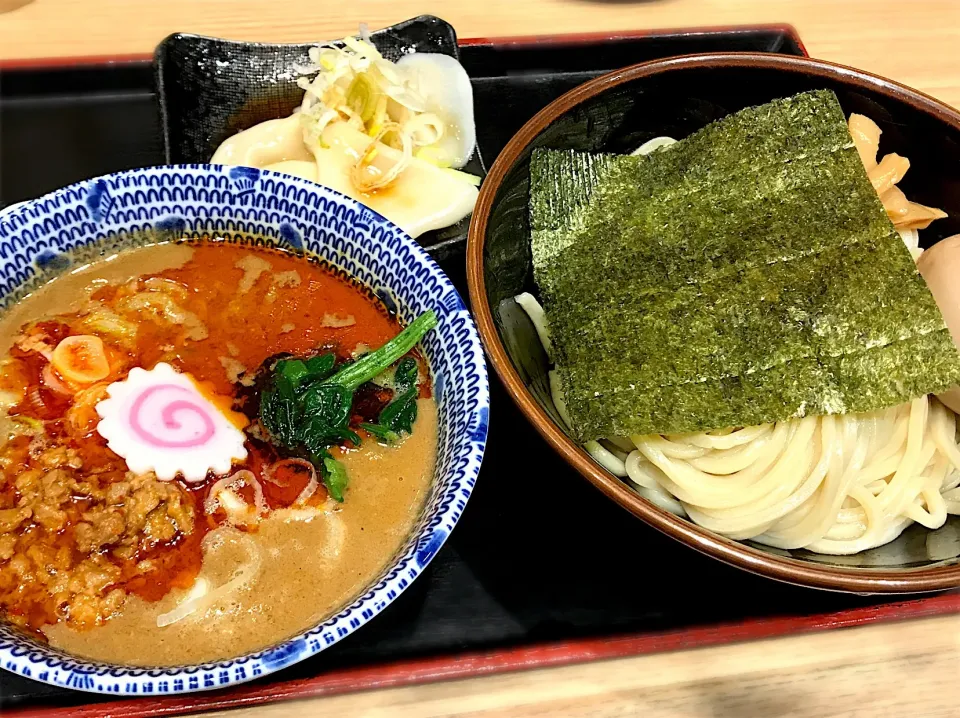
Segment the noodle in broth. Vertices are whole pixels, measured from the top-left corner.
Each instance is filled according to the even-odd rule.
[[[272,356],[335,353],[346,363],[397,335],[399,323],[359,285],[303,257],[240,243],[202,241],[134,248],[59,277],[20,301],[0,319],[0,616],[71,655],[130,665],[179,665],[214,661],[269,647],[323,621],[371,584],[409,538],[434,479],[437,419],[425,365],[414,371],[423,381],[411,400],[416,404],[415,430],[387,445],[368,435],[329,449],[350,480],[342,504],[326,491],[325,476],[303,458],[284,458],[259,433],[245,435],[245,458],[236,458],[227,476],[215,472],[188,481],[186,472],[164,481],[158,471],[134,471],[99,432],[107,387],[142,377],[164,364],[195,379],[200,398],[208,397],[224,416],[249,411],[256,372]],[[85,389],[67,383],[87,375],[57,376],[57,354],[63,347],[91,352],[104,363],[81,362],[66,369],[101,371]],[[376,416],[392,391],[364,382],[349,406],[357,421]]]

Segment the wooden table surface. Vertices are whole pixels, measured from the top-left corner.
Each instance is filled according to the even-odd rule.
[[[797,28],[810,54],[894,78],[960,108],[960,0],[496,0],[354,0],[345,3],[302,0],[0,0],[0,60],[150,53],[159,40],[175,30],[261,41],[320,41],[354,32],[361,20],[374,29],[424,12],[450,20],[462,38],[616,30],[788,22]],[[952,716],[960,714],[960,615],[739,644],[422,686],[378,691],[228,712],[230,718],[319,715],[342,716],[560,716],[735,716],[744,718],[782,716]]]
[[[0,59],[64,57],[151,52],[158,41],[175,30],[239,39],[283,42],[325,40],[355,32],[361,20],[374,29],[426,12],[448,19],[463,38],[650,28],[788,22],[796,26],[813,56],[852,65],[894,78],[960,107],[960,3],[956,0],[639,0],[635,2],[620,0],[352,0],[348,2],[305,0],[28,0],[26,5],[0,16]],[[0,0],[0,8],[18,6],[26,0]]]

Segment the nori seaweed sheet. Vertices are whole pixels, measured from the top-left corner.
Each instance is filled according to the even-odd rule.
[[[687,432],[757,424],[813,414],[871,411],[944,389],[960,379],[960,359],[937,306],[868,179],[848,131],[842,110],[832,91],[814,91],[743,110],[706,127],[674,145],[647,156],[593,155],[571,151],[537,150],[531,161],[531,218],[533,267],[550,326],[558,372],[577,438],[584,440],[614,435]]]

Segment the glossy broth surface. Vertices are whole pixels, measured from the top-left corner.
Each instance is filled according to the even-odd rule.
[[[207,241],[152,246],[126,251],[61,276],[24,299],[0,318],[2,423],[7,440],[0,447],[0,611],[8,621],[46,637],[52,645],[77,655],[112,662],[142,665],[173,665],[217,660],[264,648],[292,636],[331,615],[371,584],[403,545],[415,525],[433,479],[437,438],[436,411],[427,380],[422,383],[414,432],[392,447],[365,436],[361,446],[333,450],[351,477],[343,504],[336,503],[320,488],[303,505],[293,503],[308,481],[306,475],[273,471],[280,458],[269,444],[247,440],[248,458],[234,469],[250,469],[261,482],[270,513],[254,526],[234,528],[204,511],[204,500],[215,477],[196,485],[132,475],[96,432],[95,399],[52,379],[43,347],[79,333],[102,337],[112,373],[102,384],[123,379],[132,367],[167,362],[241,410],[258,366],[273,355],[333,351],[341,361],[383,344],[403,329],[366,290],[317,263],[283,252],[249,245]],[[390,393],[371,383],[357,392],[353,412],[368,420],[389,400]],[[184,603],[227,584],[234,589],[216,600],[190,603],[198,608],[171,625],[160,627],[157,619]],[[421,378],[430,375],[420,358]]]

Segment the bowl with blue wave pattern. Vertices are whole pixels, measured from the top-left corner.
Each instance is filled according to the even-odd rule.
[[[351,199],[313,183],[272,172],[208,165],[180,165],[127,171],[88,180],[0,212],[0,303],[6,308],[39,285],[77,265],[80,257],[102,256],[134,245],[201,235],[254,236],[276,246],[300,250],[342,270],[376,293],[404,324],[431,308],[438,314],[439,325],[420,343],[432,374],[438,417],[437,462],[431,489],[413,531],[386,569],[350,604],[317,626],[266,650],[209,664],[164,668],[129,667],[93,662],[68,655],[0,623],[0,667],[26,677],[67,688],[117,695],[165,695],[213,689],[258,678],[305,659],[342,640],[379,614],[424,571],[457,523],[475,484],[486,442],[490,395],[483,353],[474,324],[458,292],[436,264],[414,241],[383,217]]]

